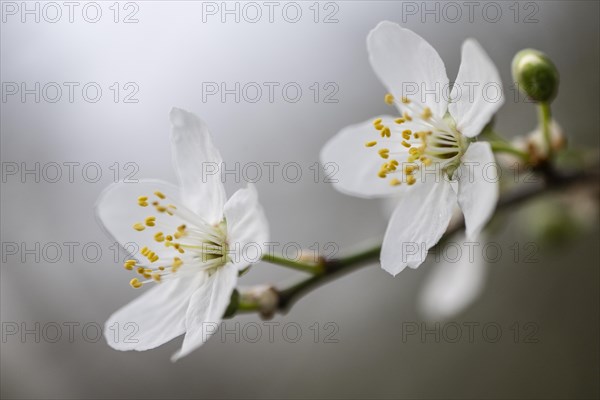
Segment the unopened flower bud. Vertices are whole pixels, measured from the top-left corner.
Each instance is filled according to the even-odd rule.
[[[514,58],[512,64],[512,72],[514,81],[518,84],[520,90],[533,100],[537,102],[551,102],[557,95],[559,83],[559,73],[552,61],[543,53],[539,51],[531,49],[524,49],[517,53]]]

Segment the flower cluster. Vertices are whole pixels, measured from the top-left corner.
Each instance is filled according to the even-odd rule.
[[[448,102],[438,95],[424,98],[405,96],[402,92],[403,82],[417,82],[429,87],[447,86],[449,82],[442,59],[429,43],[413,32],[391,22],[382,22],[368,35],[367,44],[371,64],[388,91],[384,101],[397,109],[397,116],[379,116],[369,121],[344,128],[324,146],[320,157],[324,163],[336,163],[339,167],[339,179],[334,185],[340,192],[366,198],[391,197],[396,205],[384,238],[381,254],[381,267],[395,276],[406,267],[416,268],[424,261],[428,250],[437,243],[447,228],[454,210],[458,205],[465,217],[467,238],[472,239],[479,234],[492,215],[498,198],[498,184],[485,178],[483,169],[495,163],[489,143],[477,141],[477,137],[502,105],[502,101],[487,102],[482,93],[473,97],[450,96],[456,101]],[[218,175],[201,176],[203,163],[221,164],[222,160],[203,121],[193,114],[180,109],[173,109],[170,116],[172,125],[172,157],[180,186],[149,179],[135,184],[116,183],[103,192],[97,204],[97,215],[108,233],[121,244],[139,243],[142,257],[125,260],[124,268],[136,275],[129,282],[133,288],[154,285],[135,300],[110,316],[106,327],[133,322],[140,328],[135,343],[119,342],[106,335],[110,345],[119,350],[144,350],[156,347],[185,333],[182,347],[173,357],[173,361],[186,355],[210,338],[204,326],[220,322],[234,293],[238,275],[249,266],[234,252],[248,243],[268,243],[268,224],[253,186],[236,191],[228,200]],[[499,74],[491,60],[475,40],[466,40],[462,48],[462,63],[452,90],[472,82],[501,84]],[[460,306],[466,300],[444,289],[444,279],[435,281],[435,292],[450,304],[446,309]],[[405,243],[422,244],[423,251],[408,253]],[[456,283],[461,292],[474,293],[472,288]],[[460,275],[470,275],[463,267]]]

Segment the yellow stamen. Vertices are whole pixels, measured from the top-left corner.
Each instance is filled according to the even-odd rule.
[[[373,125],[376,127],[382,123],[382,119],[380,118],[378,118],[373,121]]]
[[[416,182],[416,178],[412,175],[409,175],[406,177],[406,181],[408,185],[412,185]]]
[[[391,137],[391,132],[389,128],[390,127],[384,127],[381,132],[381,137]]]
[[[165,199],[166,197],[163,193],[159,191],[155,191],[154,194],[161,199]]]
[[[145,218],[145,222],[146,226],[151,227],[155,226],[155,223],[156,217],[152,216]]]
[[[407,143],[409,142],[403,141],[401,143],[404,147],[409,148],[411,147],[411,144]]]
[[[411,103],[410,102],[410,101],[407,97],[403,96],[401,99],[402,103],[407,104]]]
[[[124,264],[124,268],[128,270],[133,270],[133,269],[137,262],[136,260],[127,260]]]
[[[154,279],[156,282],[160,282],[161,280],[161,275],[159,273],[156,273],[152,274],[153,281]]]
[[[421,115],[421,116],[423,120],[427,120],[432,117],[432,112],[430,108],[428,107],[426,107]]]
[[[175,256],[172,265],[172,270],[174,273],[183,265],[183,261],[179,258]]]
[[[405,168],[405,172],[407,175],[411,175],[415,172],[414,171],[418,169],[418,166],[414,165],[407,165]]]
[[[391,94],[389,93],[385,95],[384,100],[386,104],[391,105],[394,103],[394,96]]]
[[[412,132],[411,130],[404,130],[402,133],[402,137],[406,140],[410,139],[410,136]]]
[[[376,145],[378,143],[375,141],[368,141],[370,142],[366,142],[365,145],[367,147],[372,147]]]
[[[389,156],[389,149],[385,148],[378,150],[378,153],[382,158],[387,159]]]
[[[399,179],[395,178],[394,178],[390,181],[390,185],[393,186],[397,186],[401,184],[401,181]]]
[[[403,114],[403,118],[408,121],[412,121],[412,118],[408,112],[404,111]]]
[[[405,122],[406,120],[403,118],[397,118],[396,120],[395,118],[395,123],[397,124],[401,124]]]
[[[130,285],[134,288],[136,289],[141,287],[143,284],[136,278],[134,278],[130,280]]]
[[[137,223],[133,225],[133,228],[138,231],[142,231],[146,228],[145,227],[144,225],[140,223]]]

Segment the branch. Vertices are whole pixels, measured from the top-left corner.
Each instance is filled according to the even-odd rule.
[[[317,263],[307,265],[297,262],[282,260],[275,257],[271,257],[264,260],[312,273],[313,275],[289,287],[282,289],[267,286],[248,292],[240,294],[238,299],[230,305],[230,309],[227,315],[229,317],[241,312],[258,312],[265,318],[269,318],[277,311],[284,313],[288,311],[295,302],[308,292],[336,277],[350,272],[359,267],[368,265],[379,260],[381,245],[340,258],[328,259],[323,258]],[[547,165],[537,167],[536,171],[544,178],[538,185],[522,185],[501,197],[496,210],[502,210],[522,203],[552,191],[570,189],[581,183],[598,181],[598,166],[569,175],[559,175]],[[454,234],[464,228],[464,220],[460,220],[449,228],[436,246],[440,246]]]

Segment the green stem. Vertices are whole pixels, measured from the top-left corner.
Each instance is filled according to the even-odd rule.
[[[539,121],[542,127],[543,133],[544,138],[547,150],[548,160],[552,160],[553,154],[553,150],[552,143],[550,126],[551,118],[551,113],[550,104],[547,102],[539,102],[538,107],[539,112],[538,115]]]
[[[282,266],[296,270],[306,272],[315,275],[319,275],[323,273],[323,268],[322,264],[318,262],[312,263],[303,262],[299,261],[295,261],[285,257],[280,257],[270,253],[266,254],[262,257],[262,261],[263,261]]]
[[[494,153],[507,153],[515,155],[522,159],[525,162],[529,162],[529,154],[516,148],[509,143],[504,141],[491,141],[490,144]]]

